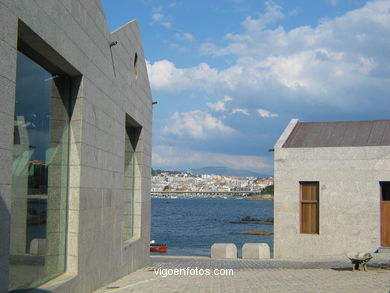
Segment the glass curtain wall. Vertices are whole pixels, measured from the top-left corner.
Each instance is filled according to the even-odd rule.
[[[35,287],[57,276],[65,271],[67,212],[67,189],[69,134],[69,101],[70,77],[52,74],[21,52],[18,51],[15,106],[12,183],[11,218],[10,269],[10,289],[28,288]]]

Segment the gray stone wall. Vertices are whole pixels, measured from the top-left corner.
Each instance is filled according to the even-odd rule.
[[[359,147],[296,148],[281,148],[297,120],[293,120],[275,146],[275,184],[274,207],[275,218],[274,235],[274,254],[275,258],[311,257],[325,255],[343,254],[349,251],[359,251],[372,252],[380,247],[380,181],[390,181],[390,147],[385,146]],[[300,181],[319,181],[319,234],[300,234]]]
[[[68,222],[67,245],[67,272],[41,287],[54,292],[89,292],[147,264],[149,260],[150,214],[150,189],[152,100],[137,20],[133,21],[109,34],[100,0],[19,0],[1,0],[0,5],[0,162],[0,272],[0,292],[8,292],[8,276],[11,200],[13,137],[18,26],[25,26],[39,37],[29,40],[42,57],[57,65],[74,78],[73,90],[74,104],[71,117]],[[141,162],[138,167],[136,213],[137,235],[128,241],[122,240],[122,210],[124,182],[124,157],[126,113],[142,127],[140,139],[141,147],[137,151]],[[137,70],[134,69],[134,58],[137,52]],[[109,42],[118,41],[117,45],[110,48]]]

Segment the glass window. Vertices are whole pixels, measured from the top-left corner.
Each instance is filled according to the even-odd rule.
[[[134,56],[134,61],[133,65],[135,78],[137,79],[138,77],[138,55],[136,52]]]
[[[10,275],[10,290],[14,289],[35,287],[57,276],[65,271],[67,199],[68,154],[69,134],[69,99],[70,79],[66,76],[52,74],[21,52],[17,54],[17,73],[16,84],[12,184],[11,215]]]
[[[124,197],[123,214],[124,218],[123,231],[123,240],[125,241],[131,239],[135,234],[135,214],[136,198],[137,194],[140,190],[136,188],[139,183],[137,181],[140,177],[139,139],[141,131],[141,127],[129,123],[128,121],[133,120],[127,115],[126,120],[125,149],[124,164],[125,168],[124,173],[124,178],[125,182],[124,187]]]

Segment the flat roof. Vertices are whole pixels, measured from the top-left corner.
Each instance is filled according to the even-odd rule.
[[[298,122],[284,144],[282,148],[298,148],[321,147],[337,147],[360,146],[390,146],[390,120],[367,120],[365,121],[324,122]]]

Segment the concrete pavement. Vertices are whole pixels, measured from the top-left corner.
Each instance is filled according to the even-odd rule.
[[[300,260],[245,260],[241,259],[233,260],[217,260],[206,257],[190,257],[152,256],[150,265],[146,267],[96,291],[95,293],[116,292],[114,293],[137,292],[153,293],[204,292],[212,293],[219,292],[235,293],[240,292],[300,292],[368,292],[366,293],[377,292],[390,293],[390,270],[381,269],[389,264],[390,254],[376,254],[367,271],[352,272],[350,264],[344,255],[320,259]],[[226,274],[216,276],[214,272]],[[194,275],[196,271],[204,275]],[[233,269],[233,276],[228,274]],[[206,275],[207,269],[210,274]]]

